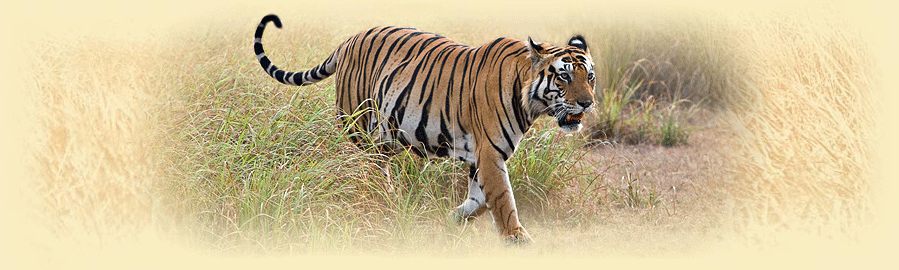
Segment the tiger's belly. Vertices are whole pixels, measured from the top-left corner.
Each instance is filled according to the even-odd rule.
[[[447,126],[457,126],[450,123],[443,122],[439,120],[425,122],[421,121],[405,121],[401,123],[398,132],[391,132],[382,125],[380,137],[389,141],[396,146],[394,150],[402,150],[397,148],[404,147],[409,147],[412,151],[420,156],[431,158],[446,157],[466,162],[472,164],[476,161],[473,136],[464,131],[459,128],[450,128]]]

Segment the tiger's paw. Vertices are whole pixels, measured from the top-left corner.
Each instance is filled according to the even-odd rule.
[[[462,210],[461,206],[456,208],[450,213],[450,221],[454,224],[458,225],[462,225],[464,221],[468,220],[462,216]]]
[[[477,219],[477,217],[484,213],[487,209],[486,206],[480,206],[472,210],[466,211],[465,208],[465,204],[464,204],[457,207],[452,211],[451,215],[451,219],[455,224],[460,225],[464,224],[466,222],[470,222]]]
[[[515,230],[512,234],[505,236],[505,241],[507,245],[512,246],[522,246],[530,244],[532,240],[528,233],[522,228],[518,228],[520,229]]]
[[[463,225],[467,222],[471,222],[477,218],[477,216],[473,214],[469,214],[468,216],[465,215],[462,206],[460,206],[451,211],[450,216],[450,221],[459,226]]]

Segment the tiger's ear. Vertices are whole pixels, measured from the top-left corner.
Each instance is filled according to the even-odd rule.
[[[568,45],[568,46],[572,46],[580,49],[589,54],[589,50],[586,42],[583,36],[579,35],[576,35],[569,40]]]
[[[548,56],[548,51],[540,44],[535,43],[529,36],[527,40],[527,45],[529,53],[528,58],[532,60],[535,64]]]

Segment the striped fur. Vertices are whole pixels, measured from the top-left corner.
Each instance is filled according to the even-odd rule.
[[[337,113],[351,133],[369,135],[352,137],[355,143],[372,140],[391,150],[406,148],[421,156],[454,158],[470,164],[469,197],[455,210],[458,218],[470,218],[489,210],[500,233],[512,242],[529,241],[530,237],[519,221],[505,162],[512,156],[516,147],[536,118],[546,115],[556,118],[559,125],[565,131],[579,131],[581,117],[592,109],[595,80],[592,58],[582,36],[572,37],[566,47],[500,37],[480,47],[470,47],[441,36],[410,28],[378,27],[357,34],[338,46],[322,64],[304,72],[287,72],[273,65],[264,52],[261,39],[266,24],[271,21],[280,29],[281,23],[276,15],[268,15],[263,18],[255,33],[254,48],[258,60],[265,72],[283,84],[305,85],[317,82],[331,75],[335,76]]]

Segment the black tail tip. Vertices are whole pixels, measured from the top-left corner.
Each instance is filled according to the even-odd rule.
[[[283,26],[282,25],[278,16],[274,14],[269,14],[262,18],[261,24],[266,24],[269,22],[273,22],[274,24],[277,28],[281,28]]]

